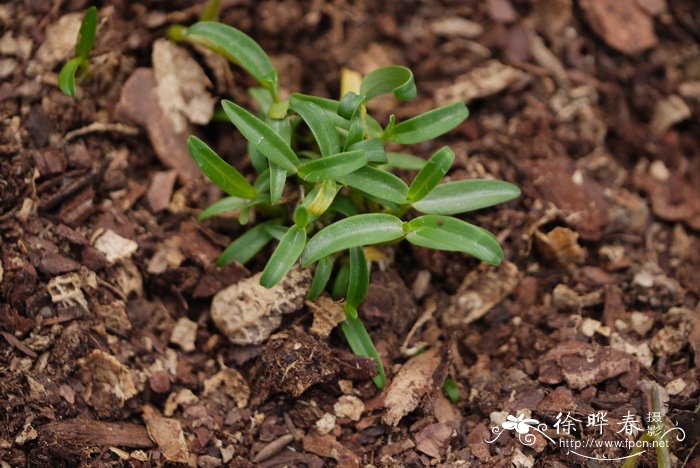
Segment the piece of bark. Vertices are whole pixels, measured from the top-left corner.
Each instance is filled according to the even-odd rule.
[[[137,68],[124,85],[117,105],[115,114],[118,119],[123,120],[143,126],[146,130],[156,155],[165,166],[176,171],[181,182],[185,183],[198,175],[199,171],[189,154],[186,145],[187,136],[191,133],[189,127],[179,133],[175,131],[172,123],[160,108],[156,95],[156,84],[152,68]]]
[[[119,422],[107,422],[95,420],[79,419],[69,419],[71,420],[55,421],[38,427],[39,440],[50,446],[55,445],[61,445],[81,447],[96,446],[118,446],[134,448],[150,448],[155,446],[148,436],[146,428],[138,424]]]
[[[446,449],[453,430],[451,425],[444,423],[435,423],[427,426],[415,435],[416,449],[417,450],[433,458],[441,458]]]
[[[143,417],[147,427],[148,435],[156,442],[166,461],[174,463],[187,463],[189,459],[189,451],[184,436],[180,422],[174,419],[162,417],[159,412],[146,404],[143,409]]]
[[[47,253],[42,256],[39,265],[39,270],[46,274],[53,275],[58,275],[78,270],[81,265],[77,261],[57,253]]]
[[[389,425],[396,426],[403,417],[420,406],[424,409],[430,409],[437,395],[441,390],[447,371],[448,361],[446,348],[435,347],[412,358],[404,364],[387,389],[384,401],[387,410],[383,418],[384,422]]]
[[[322,435],[314,432],[310,432],[303,438],[303,447],[305,451],[310,452],[323,457],[336,459],[339,467],[359,467],[360,457],[342,444],[331,434]]]
[[[639,6],[635,0],[580,0],[580,5],[587,21],[596,34],[610,46],[626,54],[636,54],[656,45],[658,41],[651,17]]]
[[[156,172],[153,177],[149,188],[146,194],[146,199],[147,199],[152,212],[157,213],[168,207],[173,192],[175,181],[177,177],[177,172],[173,170],[169,171]]]
[[[570,388],[578,390],[601,382],[629,371],[631,367],[631,359],[629,355],[608,347],[595,347],[589,344],[576,341],[570,341],[562,343],[545,354],[540,361],[540,381],[547,383],[558,383],[562,380],[556,376],[554,369],[547,369],[553,365],[561,372],[560,376],[565,379]]]

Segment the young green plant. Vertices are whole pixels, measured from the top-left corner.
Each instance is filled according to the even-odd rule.
[[[359,88],[342,95],[340,101],[293,92],[287,100],[281,96],[277,72],[262,48],[246,34],[228,25],[208,21],[196,23],[183,31],[185,41],[202,45],[216,51],[251,74],[260,86],[248,91],[259,107],[256,115],[230,100],[222,100],[222,111],[248,142],[248,153],[256,174],[253,184],[195,135],[187,139],[190,153],[205,175],[228,195],[200,213],[200,220],[232,210],[244,226],[254,210],[257,223],[231,243],[216,261],[218,265],[249,262],[270,243],[277,243],[262,273],[260,283],[269,288],[278,283],[297,262],[316,271],[307,297],[312,300],[328,289],[334,298],[345,298],[346,321],[340,326],[353,352],[376,359],[377,367],[376,385],[382,388],[386,378],[378,353],[357,312],[367,293],[371,266],[364,249],[369,246],[395,244],[403,240],[421,247],[466,253],[495,266],[505,256],[494,235],[484,229],[452,216],[515,199],[521,193],[515,185],[499,180],[464,180],[441,182],[453,163],[454,154],[448,146],[438,149],[427,161],[417,156],[385,151],[387,143],[411,144],[427,142],[452,130],[466,119],[469,112],[462,101],[447,105],[398,123],[393,114],[384,127],[367,113],[367,101],[389,93],[401,100],[412,99],[417,94],[412,71],[402,66],[388,66],[371,72],[362,79]],[[392,171],[397,169],[418,170],[409,186]]]
[[[75,56],[66,62],[58,74],[58,86],[61,91],[67,95],[71,96],[75,96],[76,92],[76,78],[81,78],[87,73],[89,66],[89,55],[94,46],[97,24],[97,8],[93,6],[86,10],[83,17],[79,31],[75,47]]]

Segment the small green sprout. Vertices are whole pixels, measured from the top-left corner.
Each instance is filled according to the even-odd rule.
[[[70,96],[75,96],[76,92],[76,75],[79,78],[85,75],[89,67],[89,55],[94,46],[97,24],[97,10],[95,6],[91,6],[85,13],[82,20],[75,48],[75,56],[66,62],[60,71],[58,77],[58,86],[63,93]]]
[[[518,198],[521,190],[509,183],[497,180],[464,180],[440,183],[453,164],[454,154],[448,146],[440,148],[427,161],[416,156],[384,150],[387,143],[411,144],[429,141],[454,129],[469,116],[463,101],[447,105],[398,123],[393,114],[384,128],[367,113],[367,101],[389,93],[401,100],[412,99],[417,94],[412,71],[402,66],[388,66],[371,72],[339,100],[292,93],[287,101],[281,97],[277,72],[262,48],[251,38],[235,28],[217,22],[203,21],[179,31],[183,41],[206,46],[252,74],[260,86],[248,91],[260,108],[257,115],[228,100],[222,100],[222,111],[248,142],[248,155],[258,175],[252,184],[196,136],[188,137],[188,149],[202,172],[228,195],[200,213],[200,221],[233,210],[242,226],[248,222],[254,209],[258,223],[232,242],[217,259],[217,265],[250,261],[272,241],[278,242],[262,273],[260,284],[270,288],[279,282],[298,260],[304,267],[316,267],[308,298],[313,300],[328,288],[334,298],[345,298],[346,321],[340,326],[353,352],[376,359],[378,375],[373,379],[380,389],[386,381],[380,358],[356,311],[367,294],[371,264],[367,257],[367,246],[393,244],[405,240],[417,246],[466,253],[495,266],[505,257],[494,234],[453,216]],[[410,186],[391,171],[397,169],[418,170]],[[452,381],[446,381],[446,391],[454,399]]]

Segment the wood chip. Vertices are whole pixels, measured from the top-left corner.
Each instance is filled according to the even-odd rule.
[[[429,350],[412,358],[404,364],[387,389],[384,401],[386,412],[382,419],[387,425],[396,426],[403,417],[420,406],[426,409],[431,408],[436,396],[441,390],[444,379],[447,373],[447,359],[446,350],[438,347]]]
[[[359,421],[361,417],[362,413],[365,409],[364,403],[358,397],[351,395],[342,395],[334,405],[334,412],[337,417],[347,417],[354,421]]]
[[[212,320],[222,333],[232,342],[239,345],[259,344],[265,341],[270,335],[281,323],[283,314],[293,312],[301,308],[304,302],[304,297],[307,292],[311,282],[311,275],[308,269],[303,269],[297,265],[275,286],[269,289],[260,285],[260,273],[230,286],[215,294],[211,307],[211,316]]]
[[[441,458],[445,451],[453,431],[453,427],[445,423],[435,423],[427,426],[415,435],[416,449],[433,458]]]
[[[641,9],[635,0],[581,0],[579,3],[590,26],[608,45],[626,54],[636,54],[656,45],[658,40],[654,30],[653,21],[645,11]]]
[[[539,231],[535,231],[535,240],[539,251],[547,261],[557,264],[561,266],[570,267],[584,263],[586,256],[586,250],[579,245],[578,240],[579,236],[576,232],[564,227],[557,227],[545,234]]]
[[[360,457],[341,443],[337,441],[335,437],[330,434],[322,435],[310,431],[303,439],[303,447],[305,451],[310,452],[323,457],[335,459],[338,463],[338,467],[349,468],[356,468],[360,461]]]
[[[137,424],[121,422],[107,422],[82,418],[49,422],[38,428],[40,440],[50,445],[69,445],[81,447],[100,446],[116,446],[138,448],[152,448],[153,444],[149,437],[145,427]]]
[[[445,310],[442,316],[442,323],[448,327],[463,327],[477,320],[482,317],[512,291],[517,285],[521,278],[521,274],[516,265],[505,260],[500,267],[496,268],[484,265],[471,272],[466,276],[457,292],[452,298],[450,306]]]
[[[197,323],[190,320],[186,317],[181,317],[176,323],[171,333],[170,342],[179,346],[184,352],[191,352],[195,350],[195,342],[197,331]]]
[[[559,383],[563,377],[571,389],[581,389],[598,383],[621,374],[630,370],[630,356],[609,347],[595,347],[585,343],[574,341],[562,343],[545,354],[540,361],[540,381],[548,383]],[[547,372],[543,372],[544,368],[553,363],[558,368],[560,377],[556,378],[556,370],[550,367]]]
[[[268,459],[277,453],[295,439],[291,434],[286,434],[282,436],[264,446],[253,458],[252,460],[254,463],[258,463]]]
[[[122,406],[126,400],[130,399],[138,393],[133,380],[130,369],[121,363],[113,356],[95,348],[88,356],[78,361],[82,371],[81,377],[84,384],[88,387],[86,400],[89,400],[90,394],[100,391],[111,393],[116,397]]]
[[[166,461],[174,463],[188,463],[190,455],[180,422],[174,419],[162,417],[159,412],[149,405],[143,406],[143,418],[146,424],[149,437],[157,444]]]
[[[446,105],[461,100],[468,103],[472,100],[491,96],[500,92],[513,83],[524,77],[525,73],[516,68],[504,64],[496,60],[490,60],[485,64],[471,71],[456,78],[455,82],[436,91],[435,98],[438,105]]]
[[[241,374],[236,370],[232,368],[225,368],[210,378],[205,380],[203,383],[204,388],[203,395],[208,396],[219,387],[222,387],[226,394],[227,394],[235,400],[238,408],[241,409],[247,407],[250,394],[250,389],[247,383]]]
[[[157,213],[167,208],[170,202],[177,176],[177,172],[173,170],[154,173],[151,184],[146,194],[146,198],[148,202],[152,212]]]
[[[312,301],[306,301],[306,304],[313,313],[313,322],[310,331],[322,338],[327,338],[335,327],[346,319],[344,310],[341,304],[337,303],[327,296],[322,296]]]
[[[95,248],[104,254],[110,264],[112,264],[118,261],[130,258],[138,249],[138,244],[132,240],[121,236],[115,232],[109,229],[108,229],[96,239],[94,243]]]

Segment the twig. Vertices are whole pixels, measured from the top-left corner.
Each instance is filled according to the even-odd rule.
[[[132,136],[139,134],[139,128],[119,123],[108,123],[94,122],[86,126],[69,132],[64,137],[64,142],[67,142],[77,137],[92,133],[101,132],[110,132],[123,134]]]

